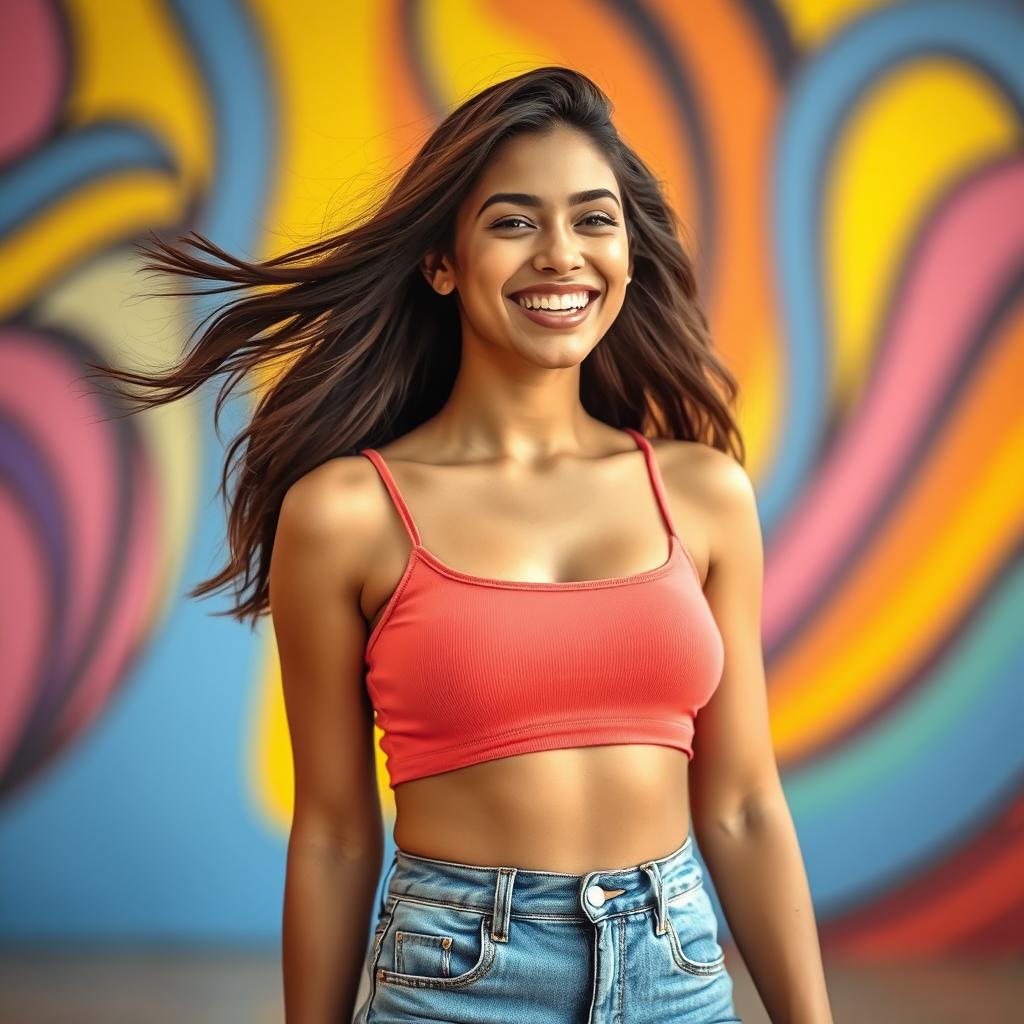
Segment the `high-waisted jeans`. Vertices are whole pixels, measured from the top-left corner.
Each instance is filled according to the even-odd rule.
[[[740,1021],[733,1006],[733,982],[725,966],[714,909],[689,835],[681,847],[664,857],[635,865],[573,874],[501,866],[484,867],[422,857],[397,849],[384,881],[378,917],[366,958],[355,1024],[406,1024],[413,1021],[458,1024],[731,1024]]]

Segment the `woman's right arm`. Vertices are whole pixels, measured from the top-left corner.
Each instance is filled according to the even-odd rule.
[[[371,494],[362,457],[328,461],[292,485],[282,502],[270,567],[270,607],[281,667],[283,692],[294,766],[295,789],[294,810],[288,846],[282,933],[282,966],[286,1024],[338,1024],[352,1019],[383,857],[383,825],[375,766],[373,710],[365,694],[363,661],[367,628],[359,607],[362,572],[371,541],[368,511]]]

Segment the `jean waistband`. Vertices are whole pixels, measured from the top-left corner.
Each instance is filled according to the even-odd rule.
[[[493,914],[494,920],[505,922],[511,917],[594,920],[658,908],[658,931],[665,931],[666,902],[703,882],[702,870],[692,851],[692,834],[688,836],[677,849],[662,857],[628,866],[597,869],[581,874],[544,871],[506,866],[482,866],[422,857],[397,848],[383,883],[383,904],[394,898],[459,907]]]

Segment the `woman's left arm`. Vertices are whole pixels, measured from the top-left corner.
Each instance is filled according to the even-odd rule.
[[[699,711],[689,778],[692,827],[734,938],[773,1024],[832,1024],[812,898],[792,817],[783,791],[771,739],[761,636],[763,545],[753,486],[745,469],[728,455],[708,448],[706,474],[701,474],[710,511],[711,559],[704,591],[725,643],[723,677],[711,700]]]

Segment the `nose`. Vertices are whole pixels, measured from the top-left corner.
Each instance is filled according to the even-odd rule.
[[[549,239],[547,245],[543,245],[534,262],[534,267],[539,271],[550,269],[562,274],[581,269],[583,262],[577,241],[570,232],[560,228],[553,228],[542,236]]]

